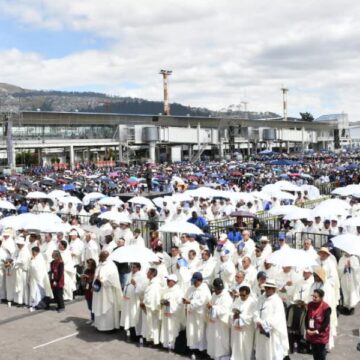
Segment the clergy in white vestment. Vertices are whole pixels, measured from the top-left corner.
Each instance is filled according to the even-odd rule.
[[[256,270],[256,272],[263,271],[264,271],[265,267],[264,266],[265,257],[263,254],[263,249],[261,245],[256,245],[255,250],[255,254],[253,258],[252,259],[252,264]]]
[[[70,251],[69,251],[67,242],[65,240],[61,240],[58,246],[64,265],[64,283],[63,294],[64,300],[73,300],[73,293],[76,289],[76,271]]]
[[[338,265],[338,270],[343,298],[343,306],[348,310],[350,314],[354,312],[354,309],[358,303],[360,299],[359,266],[359,259],[355,256],[344,253],[340,259]]]
[[[229,317],[231,313],[232,299],[228,291],[225,289],[223,279],[218,278],[213,281],[214,292],[207,306],[207,326],[206,330],[207,348],[207,352],[210,357],[217,360],[225,360],[230,358],[230,340]]]
[[[254,346],[255,329],[253,319],[257,304],[256,298],[250,295],[250,288],[246,285],[239,288],[239,297],[236,298],[232,306],[231,333],[231,346],[232,352],[231,359],[234,360],[242,359],[246,360],[250,360],[252,357]]]
[[[242,235],[242,241],[243,241],[245,245],[243,251],[245,256],[246,255],[250,257],[250,258],[253,257],[255,249],[255,242],[250,238],[250,234],[249,230],[243,230]]]
[[[276,277],[276,282],[278,286],[279,290],[279,295],[280,297],[286,305],[288,305],[293,301],[293,297],[295,286],[295,285],[300,279],[299,275],[298,274],[293,267],[289,266],[285,267],[282,267],[282,269],[279,273],[277,279]]]
[[[39,305],[40,301],[47,297],[52,298],[53,296],[50,284],[46,263],[43,256],[40,252],[39,247],[32,247],[32,259],[30,263],[29,272],[30,299],[29,300],[30,306],[33,308]]]
[[[6,275],[5,262],[6,260],[9,256],[9,254],[6,249],[4,249],[1,245],[2,240],[0,240],[0,301],[6,299],[6,285],[5,281]]]
[[[209,250],[208,249],[204,249],[201,254],[201,260],[199,264],[199,269],[197,271],[201,273],[203,278],[203,282],[207,284],[207,285],[211,285],[214,277],[214,268],[215,270],[216,263],[211,255]]]
[[[141,234],[141,230],[137,228],[133,232],[133,237],[130,239],[128,244],[126,245],[131,245],[144,246],[145,248],[145,241]]]
[[[235,280],[236,269],[234,264],[232,260],[231,261],[230,253],[228,249],[223,249],[221,252],[220,259],[221,260],[217,262],[214,272],[214,276],[223,280],[225,288],[230,289],[233,284]]]
[[[174,274],[170,274],[172,275],[167,276],[167,288],[164,292],[162,296],[161,303],[161,316],[162,320],[161,327],[160,341],[163,345],[164,348],[174,349],[175,345],[175,342],[184,323],[184,306],[182,300],[184,295],[183,291],[177,283],[177,276]]]
[[[260,239],[260,244],[263,250],[262,251],[262,256],[264,259],[268,257],[272,252],[272,248],[269,242],[271,242],[270,241],[267,236],[262,236]],[[258,269],[258,271],[261,271],[261,269]]]
[[[155,345],[158,345],[160,343],[161,309],[161,302],[160,304],[163,289],[161,283],[158,273],[156,268],[150,268],[147,273],[147,277],[149,281],[148,285],[145,289],[143,302],[139,304],[141,308],[144,313],[143,316],[144,320],[142,323],[142,328],[141,333],[142,337],[146,339],[147,342],[151,342]]]
[[[56,243],[53,239],[51,233],[46,233],[44,238],[44,242],[42,243],[40,247],[42,255],[43,255],[47,265],[48,271],[50,271],[50,264],[53,260],[52,255],[54,250],[58,250],[58,247]]]
[[[254,287],[257,281],[257,271],[253,265],[250,257],[246,255],[246,256],[243,257],[242,262],[242,271],[244,272],[245,276],[245,281],[252,287]]]
[[[317,259],[317,253],[312,244],[312,240],[310,239],[305,239],[303,245],[303,250],[308,254],[314,259]]]
[[[183,258],[179,258],[177,262],[175,271],[173,272],[177,277],[177,284],[182,290],[185,293],[190,286],[191,284],[191,279],[192,275],[189,270],[188,268],[188,264],[187,260]]]
[[[294,288],[293,295],[293,299],[292,299],[294,303],[302,303],[307,304],[312,301],[312,295],[311,288],[314,282],[313,271],[311,268],[305,268],[303,271],[303,278],[297,281]]]
[[[31,258],[31,254],[28,248],[25,243],[25,240],[23,236],[19,236],[16,240],[17,251],[15,252],[14,259],[15,281],[15,289],[14,300],[16,304],[23,305],[29,305],[29,289],[28,276]]]
[[[195,272],[192,277],[192,286],[187,291],[182,303],[186,305],[186,330],[187,344],[190,349],[196,349],[202,351],[206,350],[206,337],[205,326],[207,305],[211,298],[211,294],[208,285],[203,282],[203,278],[201,272]]]
[[[143,300],[144,294],[145,289],[148,283],[148,280],[145,273],[142,270],[140,263],[131,263],[131,276],[128,280],[128,283],[124,286],[122,309],[120,321],[120,325],[126,330],[130,330],[131,333],[135,330],[136,335],[140,335],[141,329],[141,313],[140,304]],[[133,332],[132,334],[132,338],[134,336]]]
[[[70,251],[74,266],[77,267],[82,266],[83,264],[84,248],[84,244],[82,240],[80,239],[79,234],[77,230],[74,229],[70,232],[69,237],[69,251]]]
[[[122,299],[122,292],[120,284],[119,274],[116,266],[114,262],[108,259],[109,253],[106,251],[101,251],[99,257],[99,264],[96,269],[94,277],[93,290],[92,311],[95,317],[94,324],[97,330],[102,331],[109,331],[120,328],[120,315]]]
[[[84,247],[84,261],[85,263],[88,259],[92,259],[97,263],[98,263],[99,253],[100,251],[99,246],[95,240],[95,234],[89,231],[87,231],[84,238],[85,242]]]
[[[254,320],[256,326],[255,341],[255,358],[261,360],[282,360],[288,355],[289,345],[285,312],[282,300],[276,293],[276,282],[272,279],[268,279],[264,285],[265,293],[259,297],[257,304],[257,309],[255,313]]]

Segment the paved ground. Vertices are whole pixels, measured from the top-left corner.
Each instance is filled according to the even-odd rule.
[[[158,359],[163,360],[172,358],[183,359],[184,357],[158,350],[145,347],[140,348],[125,341],[121,333],[111,334],[98,333],[95,329],[87,324],[88,312],[84,301],[77,301],[67,305],[66,312],[59,314],[54,311],[39,311],[31,313],[27,310],[14,307],[8,308],[5,304],[0,304],[0,359],[5,360],[40,360],[44,359],[59,360],[71,359],[84,360],[97,360],[101,359],[114,360],[120,360],[132,358],[142,360]],[[360,322],[360,307],[358,307],[357,314],[349,317],[341,317],[335,348],[328,358],[331,360],[356,359],[360,358],[360,353],[356,351],[356,345],[360,340],[359,334]],[[295,360],[312,359],[311,356],[297,354],[290,357]]]

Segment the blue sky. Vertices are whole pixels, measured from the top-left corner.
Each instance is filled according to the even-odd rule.
[[[22,25],[12,19],[4,17],[0,17],[0,50],[5,50],[9,48],[16,48],[24,52],[35,52],[46,58],[56,58],[65,56],[77,52],[90,49],[96,49],[101,50],[107,47],[107,41],[103,38],[97,37],[91,33],[71,31],[61,30],[61,31],[38,29],[34,27]]]
[[[360,103],[357,95],[360,91],[360,73],[358,62],[360,55],[360,3],[352,0],[309,0],[295,1],[273,0],[158,0],[151,3],[147,0],[0,0],[0,81],[31,89],[46,89],[98,91],[119,96],[129,96],[153,100],[162,100],[163,92],[159,69],[172,69],[173,73],[169,80],[170,101],[215,109],[219,109],[246,101],[250,111],[282,113],[281,86],[289,87],[288,114],[297,117],[299,112],[309,111],[316,116],[326,113],[349,112],[351,120],[360,120]]]

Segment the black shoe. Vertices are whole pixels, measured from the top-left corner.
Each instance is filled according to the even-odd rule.
[[[352,309],[349,309],[348,313],[349,315],[353,315],[355,312],[355,308],[350,308]]]

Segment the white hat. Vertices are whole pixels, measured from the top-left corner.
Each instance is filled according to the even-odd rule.
[[[78,236],[78,232],[75,230],[71,230],[71,233],[70,231],[69,235],[73,235]]]
[[[261,236],[260,241],[261,242],[269,242],[269,240],[267,236]]]
[[[261,286],[265,288],[267,287],[268,288],[277,288],[277,286],[275,280],[273,279],[268,278],[264,284]]]
[[[177,282],[178,280],[177,276],[174,274],[172,274],[165,277],[168,281],[169,280],[172,281]]]
[[[19,245],[25,245],[25,240],[23,236],[19,236],[16,240],[15,243]]]
[[[9,237],[13,236],[13,233],[11,229],[9,228],[7,228],[2,234],[2,236],[9,236]]]

